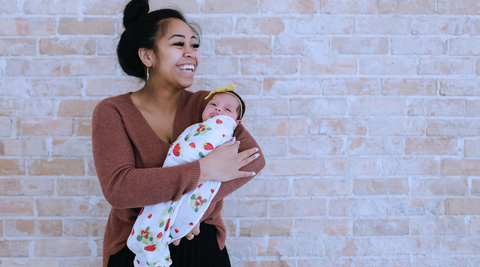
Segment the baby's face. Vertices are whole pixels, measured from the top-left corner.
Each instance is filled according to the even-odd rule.
[[[232,95],[228,93],[219,93],[214,95],[205,108],[202,114],[202,120],[205,121],[215,116],[220,115],[225,115],[230,117],[236,121],[238,126],[239,120],[237,120],[238,115],[237,110],[240,104],[238,100]]]

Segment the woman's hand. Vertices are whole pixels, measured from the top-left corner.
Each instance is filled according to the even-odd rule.
[[[185,237],[189,240],[191,240],[200,233],[200,221]],[[178,246],[180,243],[181,239],[178,239],[172,242],[172,244],[176,246]]]
[[[204,183],[209,180],[224,182],[244,177],[254,176],[255,172],[238,171],[239,169],[256,159],[259,155],[257,152],[259,148],[252,148],[239,153],[238,151],[240,143],[240,141],[229,141],[213,150],[204,158],[200,159],[200,178],[198,184]]]

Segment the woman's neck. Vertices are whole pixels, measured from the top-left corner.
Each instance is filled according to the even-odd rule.
[[[179,102],[180,102],[181,96],[183,90],[180,89],[156,87],[156,86],[147,82],[145,86],[141,89],[135,93],[138,98],[141,102],[143,107],[149,109],[153,109],[165,113],[175,112]]]

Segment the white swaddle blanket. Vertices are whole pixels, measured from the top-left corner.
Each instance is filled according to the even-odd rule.
[[[159,267],[170,266],[172,262],[168,246],[172,242],[187,235],[201,219],[222,183],[213,181],[208,181],[198,186],[194,191],[185,194],[177,201],[172,201],[144,207],[140,213],[127,240],[127,245],[132,252],[136,254],[134,262],[135,267]],[[236,123],[231,117],[220,115],[209,119],[204,122],[195,124],[187,128],[172,145],[165,160],[163,167],[179,165],[197,160],[205,156],[218,146],[232,139]]]

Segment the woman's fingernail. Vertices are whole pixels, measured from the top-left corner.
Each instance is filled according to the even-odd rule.
[[[254,172],[253,171],[252,176],[255,176],[257,174]]]
[[[257,148],[255,148],[255,152],[256,152],[260,149]]]
[[[258,158],[259,156],[258,152],[256,155],[255,153],[255,157]]]

